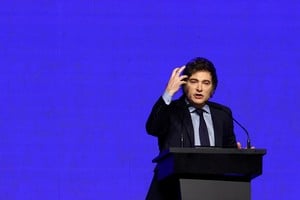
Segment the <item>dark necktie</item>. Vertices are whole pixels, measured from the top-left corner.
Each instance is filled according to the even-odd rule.
[[[197,109],[196,111],[198,114],[200,118],[199,132],[200,138],[201,146],[210,146],[209,136],[208,135],[208,131],[203,115],[203,110],[201,109]]]

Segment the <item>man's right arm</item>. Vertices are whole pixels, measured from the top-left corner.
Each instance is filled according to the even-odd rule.
[[[172,99],[172,96],[178,91],[182,84],[186,83],[185,79],[188,77],[185,75],[181,75],[182,71],[184,70],[185,66],[184,66],[177,68],[173,69],[171,76],[166,87],[165,92],[157,101],[154,105],[151,112],[149,117],[146,123],[146,129],[148,133],[155,136],[159,136],[162,135],[167,132],[167,130],[169,126],[169,119],[168,121],[169,114],[169,110]]]
[[[169,106],[164,99],[163,94],[162,98],[161,96],[154,105],[153,107],[146,123],[146,129],[148,133],[148,134],[156,136],[163,135],[166,130],[168,126],[168,120]]]

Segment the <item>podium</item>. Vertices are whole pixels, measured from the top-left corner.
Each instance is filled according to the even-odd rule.
[[[157,178],[161,185],[163,185],[168,196],[166,199],[199,200],[251,200],[251,180],[262,174],[263,157],[266,153],[266,149],[245,149],[202,147],[197,147],[195,148],[170,148],[160,153],[153,161],[153,162],[157,163],[156,172]]]

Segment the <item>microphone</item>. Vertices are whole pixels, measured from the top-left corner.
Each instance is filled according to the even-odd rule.
[[[181,123],[180,128],[180,147],[183,148],[184,146],[185,139],[183,133],[184,124],[183,126],[184,122],[184,114],[181,114],[180,117],[180,125]],[[184,106],[187,108],[191,106],[189,103]]]
[[[239,125],[239,127],[243,129],[247,136],[247,149],[250,149],[251,147],[251,142],[249,133],[245,127],[235,119],[229,111],[230,110],[228,110],[224,107],[216,103],[212,102],[210,102],[206,103],[210,106],[211,106],[226,113],[235,123]]]

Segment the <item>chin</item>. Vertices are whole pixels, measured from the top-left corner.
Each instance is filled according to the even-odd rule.
[[[192,101],[192,103],[196,106],[203,106],[205,103],[205,101]]]

